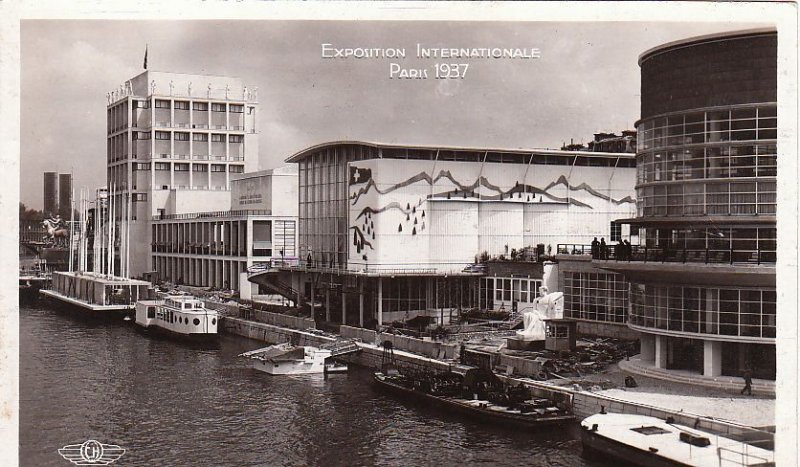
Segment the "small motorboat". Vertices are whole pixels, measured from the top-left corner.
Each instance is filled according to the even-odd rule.
[[[215,341],[218,336],[218,312],[212,309],[206,308],[204,302],[200,299],[187,294],[168,294],[163,299],[155,300],[141,300],[136,303],[135,323],[140,330],[191,341]]]
[[[347,366],[332,360],[333,353],[331,349],[308,346],[296,346],[286,343],[269,346],[240,354],[240,357],[248,358],[253,369],[273,375],[329,374],[347,372]]]

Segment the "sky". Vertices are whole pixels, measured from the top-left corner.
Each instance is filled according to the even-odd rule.
[[[618,132],[634,128],[640,108],[638,55],[650,48],[671,41],[710,33],[765,26],[757,23],[687,22],[540,22],[201,20],[173,21],[93,20],[25,20],[21,22],[21,120],[20,201],[33,208],[41,209],[43,172],[73,173],[76,192],[82,187],[94,188],[105,184],[106,138],[106,93],[143,71],[142,64],[146,44],[149,70],[241,77],[250,88],[258,86],[259,170],[279,166],[291,155],[312,145],[335,140],[354,140],[401,144],[506,148],[559,148],[565,141],[588,142],[596,132]],[[416,60],[416,43],[432,47],[507,47],[539,50],[539,59]],[[322,43],[337,47],[406,48],[406,59],[322,59]],[[438,62],[470,64],[463,79],[436,80],[433,67]],[[391,61],[405,68],[427,68],[429,79],[389,79]]]

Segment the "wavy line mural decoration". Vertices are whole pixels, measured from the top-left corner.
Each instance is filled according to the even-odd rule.
[[[354,206],[360,197],[365,194],[373,187],[379,194],[386,194],[396,190],[413,184],[420,181],[426,181],[429,185],[433,185],[443,178],[447,178],[456,186],[461,190],[466,191],[472,191],[480,185],[499,193],[502,192],[502,189],[490,183],[486,178],[482,176],[471,185],[464,185],[454,178],[449,170],[441,170],[435,179],[430,176],[427,172],[422,172],[402,182],[396,184],[384,190],[378,188],[373,178],[363,187],[352,197]]]
[[[371,207],[366,207],[359,213],[355,219],[356,221],[362,217],[368,214],[376,214],[384,212],[391,209],[395,209],[399,210],[404,214],[409,214],[412,210],[403,208],[398,202],[392,202],[387,205],[383,207],[378,209],[374,209]]]
[[[585,183],[582,183],[576,186],[571,186],[564,175],[561,175],[555,182],[551,182],[545,189],[546,190],[558,185],[565,185],[572,191],[586,191],[595,196],[618,205],[629,203],[636,203],[629,195],[619,200],[615,200],[609,196],[601,193]]]
[[[359,227],[355,226],[350,226],[349,229],[354,230],[356,235],[358,236],[358,241],[360,244],[359,253],[363,246],[367,246],[374,251],[373,245],[368,241],[363,233]]]
[[[480,199],[500,199],[500,196],[521,191],[548,196],[552,201],[567,202],[574,205],[594,209],[589,205],[571,198],[557,197],[546,192],[550,189],[560,185],[564,186],[570,191],[585,191],[594,196],[618,205],[636,202],[629,196],[617,200],[598,191],[586,183],[582,183],[576,186],[571,185],[565,176],[561,175],[558,179],[548,184],[544,189],[529,185],[518,185],[510,190],[506,191],[488,181],[485,177],[481,176],[473,183],[469,185],[464,185],[457,181],[448,170],[441,170],[435,179],[424,171],[404,181],[391,186],[384,190],[380,190],[372,177],[365,186],[361,188],[351,197],[352,205],[356,204],[361,196],[367,193],[373,188],[380,194],[386,194],[413,184],[420,181],[426,181],[429,185],[433,185],[443,178],[449,179],[461,192],[473,191],[479,186],[495,191],[498,195],[482,195]],[[391,204],[380,210],[390,209]],[[398,205],[394,207],[402,210],[402,206]],[[447,192],[440,195],[445,197]]]
[[[501,194],[493,195],[484,195],[480,196],[480,200],[491,201],[506,199],[512,199],[516,193],[521,193],[535,196],[546,196],[549,201],[554,201],[560,203],[569,204],[590,209],[594,208],[587,204],[572,198],[559,197],[546,192],[536,187],[528,187],[520,186],[521,189],[515,188]],[[473,194],[467,195],[464,193],[453,194],[452,192],[441,192],[431,195],[431,197],[438,197],[452,199],[462,199],[479,198]],[[528,200],[529,203],[536,203],[532,200]],[[528,188],[527,192],[523,188]]]

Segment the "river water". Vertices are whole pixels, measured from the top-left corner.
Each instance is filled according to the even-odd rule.
[[[475,423],[465,417],[406,402],[370,386],[370,371],[353,367],[348,374],[330,376],[274,377],[253,371],[236,355],[263,346],[260,342],[222,335],[219,348],[202,350],[166,340],[154,339],[138,334],[129,323],[90,322],[54,309],[42,302],[22,303],[20,313],[20,466],[69,466],[58,454],[58,448],[92,439],[125,447],[126,453],[113,465],[158,466],[238,465],[292,466],[447,465],[580,466],[590,464],[582,458],[577,427],[532,433]]]

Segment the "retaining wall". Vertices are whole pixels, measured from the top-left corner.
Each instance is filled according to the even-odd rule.
[[[512,384],[523,384],[530,388],[534,395],[572,404],[573,410],[578,420],[600,412],[603,405],[607,412],[646,415],[664,419],[672,416],[676,423],[691,427],[698,421],[698,428],[747,441],[772,450],[774,443],[774,434],[764,431],[732,423],[700,417],[690,414],[653,407],[621,400],[598,394],[550,385],[500,374],[499,378]],[[363,343],[358,343],[362,351],[341,357],[349,363],[373,369],[381,369],[383,349],[374,344],[383,340],[393,341],[395,365],[401,370],[419,370],[448,371],[454,364],[408,353],[399,347],[404,346],[432,351],[438,343],[440,349],[452,347],[455,355],[455,346],[400,336],[381,334],[359,328],[341,326],[342,337],[362,339]],[[291,342],[297,345],[319,346],[335,339],[302,331],[231,317],[222,317],[220,321],[220,329],[225,332],[269,343]],[[514,366],[513,375],[539,371],[534,361],[506,355],[499,355],[499,364]],[[753,441],[766,440],[760,444]]]
[[[392,342],[394,349],[407,351],[433,358],[446,360],[455,358],[459,349],[455,344],[451,344],[435,341],[431,341],[405,336],[377,332],[360,328],[342,325],[339,332],[342,337],[359,339],[363,342],[378,345],[386,341]]]

